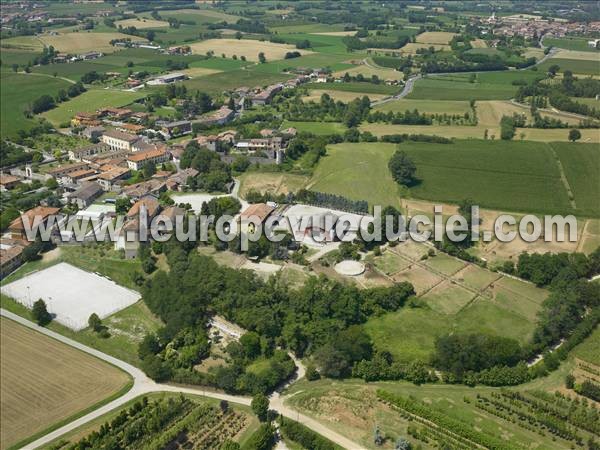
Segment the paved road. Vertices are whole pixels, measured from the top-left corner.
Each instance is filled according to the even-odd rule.
[[[24,447],[26,449],[34,449],[47,444],[65,434],[142,395],[154,392],[173,392],[200,395],[243,405],[250,405],[251,397],[231,395],[205,390],[200,387],[187,387],[157,383],[150,379],[139,369],[123,361],[73,340],[46,328],[41,327],[26,319],[4,309],[0,309],[0,315],[57,340],[65,344],[101,359],[127,372],[133,378],[133,387],[124,395],[54,431],[49,433]],[[333,431],[311,418],[303,415],[284,405],[285,396],[277,392],[271,395],[271,403],[270,408],[289,418],[300,422],[346,449],[358,449],[363,448],[349,439]],[[296,377],[284,386],[281,391],[295,381],[303,377],[305,372],[302,363],[291,355],[298,368]]]

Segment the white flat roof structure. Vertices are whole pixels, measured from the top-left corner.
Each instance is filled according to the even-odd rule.
[[[13,282],[1,287],[0,291],[18,302],[31,309],[34,303],[40,298],[45,301],[48,311],[55,316],[54,320],[76,331],[87,328],[89,317],[93,312],[103,319],[137,302],[142,297],[138,292],[121,286],[107,278],[78,268],[67,263],[62,262],[45,269],[27,275]]]

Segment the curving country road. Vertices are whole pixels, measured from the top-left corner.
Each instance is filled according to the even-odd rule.
[[[22,448],[33,449],[43,446],[86,423],[103,415],[139,396],[154,392],[172,392],[199,395],[244,405],[250,405],[251,397],[232,395],[205,390],[200,387],[187,387],[157,383],[146,376],[144,372],[134,366],[116,358],[80,343],[53,331],[38,325],[24,318],[4,309],[0,309],[0,316],[4,317],[86,353],[105,361],[127,372],[133,378],[133,386],[126,394],[75,420],[49,433]],[[339,434],[313,419],[298,412],[284,405],[285,397],[280,392],[291,384],[304,376],[304,367],[301,362],[291,355],[298,368],[295,378],[270,396],[270,409],[274,410],[284,416],[302,423],[309,428],[346,449],[362,449],[363,447],[344,436]]]

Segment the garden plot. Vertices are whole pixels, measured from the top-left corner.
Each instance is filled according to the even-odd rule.
[[[141,298],[139,293],[118,285],[113,281],[93,273],[85,271],[67,263],[60,263],[46,269],[32,273],[1,288],[1,292],[29,308],[39,299],[44,300],[50,313],[54,315],[57,322],[77,331],[88,326],[88,317],[95,312],[101,319],[109,316],[137,302]]]

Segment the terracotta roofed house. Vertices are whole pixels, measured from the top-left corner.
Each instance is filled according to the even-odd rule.
[[[155,164],[160,164],[169,160],[169,154],[164,147],[152,150],[134,153],[127,158],[128,167],[133,170],[140,170],[146,165],[151,163],[157,165]]]
[[[25,212],[19,217],[13,220],[8,227],[8,231],[13,239],[21,239],[26,240],[27,238],[24,221],[28,222],[30,228],[37,223],[46,225],[50,216],[57,215],[61,208],[38,206]]]
[[[240,215],[242,231],[254,232],[255,228],[257,224],[250,220],[254,220],[258,219],[261,224],[265,221],[274,210],[274,207],[264,203],[256,203],[248,206]]]

